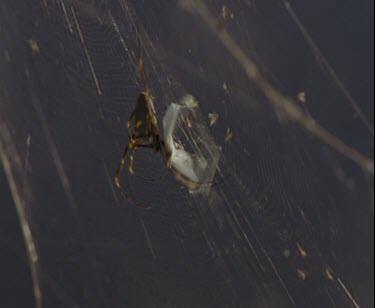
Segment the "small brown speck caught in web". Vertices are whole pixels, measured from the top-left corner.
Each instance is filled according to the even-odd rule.
[[[298,270],[298,277],[304,281],[308,278],[308,273],[306,271],[299,269]]]
[[[217,24],[218,29],[220,29],[220,30],[224,28],[226,24],[229,19],[234,19],[234,14],[227,8],[229,7],[223,6],[222,9],[222,11]]]
[[[304,258],[306,258],[308,255],[307,251],[298,243],[297,242],[297,246],[299,254]]]
[[[229,10],[227,6],[226,8],[225,4],[222,8],[222,17],[224,21],[226,21],[230,19],[234,19],[234,13]]]
[[[283,255],[284,253],[284,257],[289,258],[291,255],[291,251],[289,249],[285,249]]]
[[[35,41],[31,39],[28,42],[30,46],[31,50],[33,54],[36,54],[40,52],[40,49],[36,41]]]
[[[228,86],[226,82],[223,83],[223,88],[226,94],[227,93],[228,95],[229,91]]]
[[[328,268],[327,268],[325,272],[326,275],[329,280],[333,281],[335,280],[333,274],[332,269]]]
[[[216,124],[219,118],[219,114],[217,113],[209,113],[208,117],[210,121],[210,126],[212,126]]]
[[[233,138],[233,134],[231,130],[229,129],[231,128],[228,128],[226,133],[225,140],[226,143],[231,142]]]
[[[305,92],[301,92],[299,93],[298,93],[296,97],[299,102],[305,104],[306,104],[307,100],[306,94]]]

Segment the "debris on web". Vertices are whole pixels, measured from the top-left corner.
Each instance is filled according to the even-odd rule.
[[[221,147],[214,142],[213,138],[209,133],[200,113],[198,101],[192,95],[186,95],[180,99],[179,103],[171,103],[168,108],[163,119],[163,135],[166,149],[170,154],[170,166],[178,180],[189,188],[190,193],[198,193],[208,195],[210,191],[217,168],[221,151]]]

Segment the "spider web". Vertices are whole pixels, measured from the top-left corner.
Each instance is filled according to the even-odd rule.
[[[114,1],[43,0],[32,2],[1,1],[0,37],[2,41],[1,75],[7,77],[0,84],[0,156],[25,238],[37,307],[371,307],[373,300],[373,177],[371,168],[373,145],[373,95],[368,90],[370,82],[355,96],[362,100],[355,101],[301,22],[298,7],[285,1],[233,1],[227,4],[230,15],[223,21],[223,1]],[[145,89],[136,72],[139,54],[144,60],[148,87],[155,98],[159,124],[169,104],[189,93],[198,99],[202,123],[208,135],[201,142],[208,148],[217,144],[222,148],[218,169],[209,195],[190,194],[167,169],[163,158],[149,150],[136,150],[135,159],[136,177],[124,172],[121,179],[126,196],[114,188],[113,177],[124,146],[128,143],[126,123],[139,93]],[[348,147],[339,147],[291,117],[284,105],[274,105],[269,94],[275,89],[296,110],[325,129]],[[264,92],[258,78],[250,79],[246,65],[237,59],[228,41],[220,40],[223,30],[237,44],[272,88]],[[224,25],[224,30],[210,27],[210,15]],[[209,113],[219,114],[218,122],[210,127]],[[194,149],[196,139],[187,137],[185,146]],[[335,6],[335,1],[327,1],[323,8],[325,13]],[[294,98],[299,93],[306,93],[306,102]],[[147,207],[146,212],[133,203]]]

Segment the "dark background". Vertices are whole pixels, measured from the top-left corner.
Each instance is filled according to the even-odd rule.
[[[373,307],[373,178],[298,127],[278,118],[255,87],[247,81],[242,71],[216,41],[199,20],[181,11],[170,1],[111,1],[64,1],[73,32],[69,31],[60,1],[0,1],[0,123],[10,131],[13,144],[22,161],[21,165],[13,164],[14,180],[19,190],[39,255],[38,271],[45,307],[291,307],[347,307],[356,307],[338,281],[342,281],[360,307]],[[143,85],[137,81],[133,56],[125,51],[113,25],[114,19],[128,47],[136,53],[138,36],[142,44],[149,84],[158,102],[157,109],[161,115],[167,103],[184,92],[191,92],[199,99],[203,115],[216,110],[220,115],[219,125],[212,132],[217,143],[224,147],[220,169],[225,175],[208,199],[191,196],[168,175],[159,160],[149,153],[139,153],[137,166],[141,173],[153,176],[161,173],[166,179],[154,185],[125,175],[123,181],[136,201],[153,205],[151,212],[136,209],[120,194],[113,192],[110,180],[127,139],[123,126]],[[217,14],[224,3],[235,13],[235,21],[228,22],[228,30],[244,49],[252,56],[270,81],[281,91],[290,96],[306,90],[308,112],[320,123],[362,153],[373,158],[373,139],[309,48],[280,1],[242,1],[227,2],[208,1],[210,9]],[[293,2],[297,14],[331,65],[373,124],[373,1],[331,1]],[[20,227],[4,171],[0,167],[0,307],[34,307],[30,272]],[[75,14],[102,91],[98,95],[74,19]],[[61,184],[62,175],[56,168],[59,160],[62,164],[71,188]],[[227,126],[235,133],[231,145],[223,142]],[[230,95],[222,92],[223,81],[227,82],[231,90]],[[31,50],[30,40],[37,42],[39,51]],[[334,281],[329,280],[325,273],[328,268],[333,273]],[[298,270],[307,272],[307,280],[298,277]],[[302,258],[297,243],[309,254]],[[55,146],[60,156],[52,154]],[[29,136],[31,146],[25,145]]]

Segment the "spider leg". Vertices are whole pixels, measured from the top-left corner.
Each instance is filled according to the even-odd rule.
[[[122,170],[125,163],[125,159],[126,157],[130,146],[128,145],[127,145],[124,151],[117,169],[116,172],[114,179],[115,184],[118,188],[122,187],[120,185],[120,175]]]
[[[126,124],[126,128],[127,126],[129,136],[132,136],[131,127],[132,122],[135,114],[135,112],[133,111]]]
[[[138,148],[153,148],[153,144],[137,144],[137,140],[132,140],[130,144],[126,146],[115,174],[114,181],[117,188],[121,188],[120,181],[120,176],[125,163],[125,160],[129,150],[131,150],[130,162],[129,167],[129,172],[133,175],[135,174],[133,167],[135,151]]]
[[[132,152],[130,157],[129,172],[133,175],[135,174],[133,166],[134,162],[134,158],[135,150],[139,148],[154,148],[154,145],[152,144],[137,144],[134,140],[133,142],[130,146],[130,148]]]
[[[134,175],[134,170],[133,165],[134,161],[134,157],[136,146],[135,148],[135,143],[133,142],[130,146],[131,152],[130,159],[129,170],[130,174]]]

